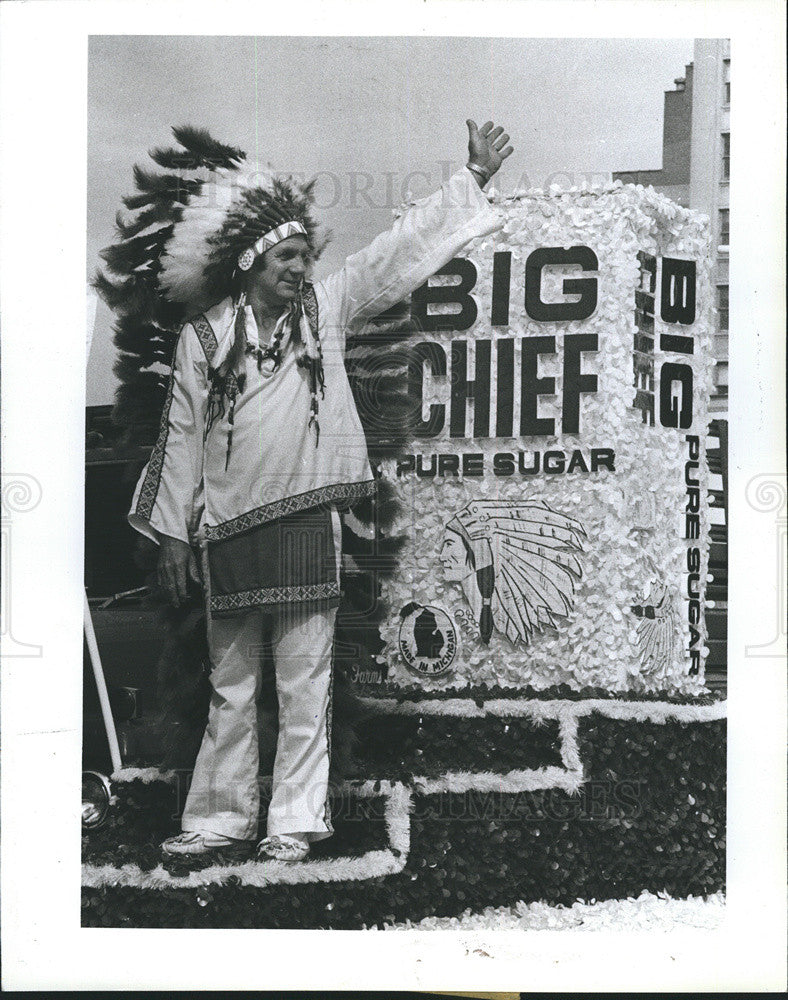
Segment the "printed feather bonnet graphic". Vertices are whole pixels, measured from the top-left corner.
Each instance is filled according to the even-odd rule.
[[[476,587],[481,596],[480,623],[482,638],[486,641],[485,617],[491,617],[491,624],[512,642],[531,643],[535,631],[541,632],[544,626],[557,627],[556,617],[568,617],[573,611],[576,586],[582,577],[581,557],[586,531],[577,520],[553,510],[542,500],[519,503],[491,500],[472,501],[449,521],[446,528],[462,537],[474,573],[464,579],[463,587],[472,607],[479,602],[477,595],[467,589]]]
[[[637,638],[640,655],[641,673],[647,676],[657,676],[661,681],[665,679],[676,658],[679,648],[677,634],[677,616],[672,596],[667,586],[657,579],[651,579],[639,603],[630,608],[637,619]]]

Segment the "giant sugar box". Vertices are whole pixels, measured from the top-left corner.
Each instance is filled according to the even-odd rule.
[[[407,455],[385,462],[380,472],[394,483],[401,507],[394,530],[408,535],[397,574],[382,587],[388,611],[381,631],[387,646],[380,659],[386,681],[430,689],[480,683],[543,688],[556,684],[638,691],[698,692],[703,686],[704,641],[703,613],[709,534],[705,440],[711,363],[709,237],[706,219],[642,187],[614,185],[604,190],[532,192],[497,201],[506,221],[502,230],[474,243],[411,297],[411,313],[418,326],[410,385],[423,402]]]

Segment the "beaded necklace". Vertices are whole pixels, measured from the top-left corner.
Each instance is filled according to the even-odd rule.
[[[299,288],[299,294],[288,310],[277,321],[270,344],[264,347],[248,341],[245,316],[246,296],[242,293],[235,307],[235,337],[233,346],[225,362],[217,368],[209,367],[208,375],[210,384],[208,410],[205,432],[206,437],[216,420],[225,414],[225,396],[229,403],[228,419],[228,439],[225,466],[227,472],[232,446],[235,404],[238,394],[244,391],[246,381],[245,358],[249,356],[255,358],[259,372],[266,361],[273,362],[270,374],[275,374],[281,367],[285,334],[289,332],[296,356],[296,364],[308,370],[310,383],[310,414],[308,427],[315,427],[315,447],[319,445],[320,429],[318,419],[319,405],[318,398],[325,399],[325,388],[322,346],[316,331],[312,330],[304,309],[302,292]]]

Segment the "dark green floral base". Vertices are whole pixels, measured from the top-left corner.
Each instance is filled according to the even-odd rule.
[[[725,888],[726,721],[656,723],[592,715],[578,719],[578,744],[585,780],[577,796],[557,788],[517,793],[468,791],[421,794],[415,786],[410,819],[410,848],[404,868],[396,874],[354,881],[258,886],[229,883],[190,888],[141,889],[118,886],[83,890],[83,926],[165,927],[359,928],[432,916],[456,916],[467,910],[537,901],[555,904],[633,897],[645,890],[680,897],[709,895]],[[424,759],[460,770],[473,744],[479,747],[477,770],[504,774],[511,768],[555,766],[557,734],[550,723],[527,730],[522,720],[503,736],[500,719],[457,720],[451,736],[457,754],[447,752],[447,734],[435,718],[420,726],[416,715],[396,766],[383,730],[369,743],[366,767],[378,777],[401,780],[409,774],[428,774],[433,768],[413,766]],[[147,869],[159,863],[158,844],[178,823],[175,785],[134,783],[127,788],[112,825],[85,837],[85,861],[118,865],[131,861]],[[316,857],[354,857],[383,848],[388,840],[381,798],[356,801],[346,794],[336,802],[336,835],[316,846]],[[402,728],[403,717],[392,716],[385,725]],[[474,721],[465,731],[458,723]]]

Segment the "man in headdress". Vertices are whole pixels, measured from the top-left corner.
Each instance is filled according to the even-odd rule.
[[[307,855],[310,843],[332,835],[328,793],[333,632],[339,593],[341,530],[337,509],[372,493],[375,485],[343,360],[346,331],[403,300],[473,239],[499,229],[501,221],[481,190],[512,150],[502,128],[468,122],[470,160],[433,195],[413,205],[367,248],[349,257],[341,269],[313,286],[305,280],[319,243],[310,210],[311,188],[280,177],[241,186],[237,176],[217,177],[190,196],[162,255],[159,285],[170,302],[186,305],[191,319],[180,331],[157,443],[135,491],[129,521],[160,545],[159,581],[175,605],[185,601],[190,587],[204,585],[207,601],[212,694],[207,725],[182,818],[182,833],[164,842],[165,855],[246,854],[257,840],[259,802],[256,700],[260,682],[260,651],[266,638],[273,652],[279,708],[279,730],[266,837],[258,846],[258,857],[297,862]],[[200,541],[204,564],[200,570],[191,543]]]

